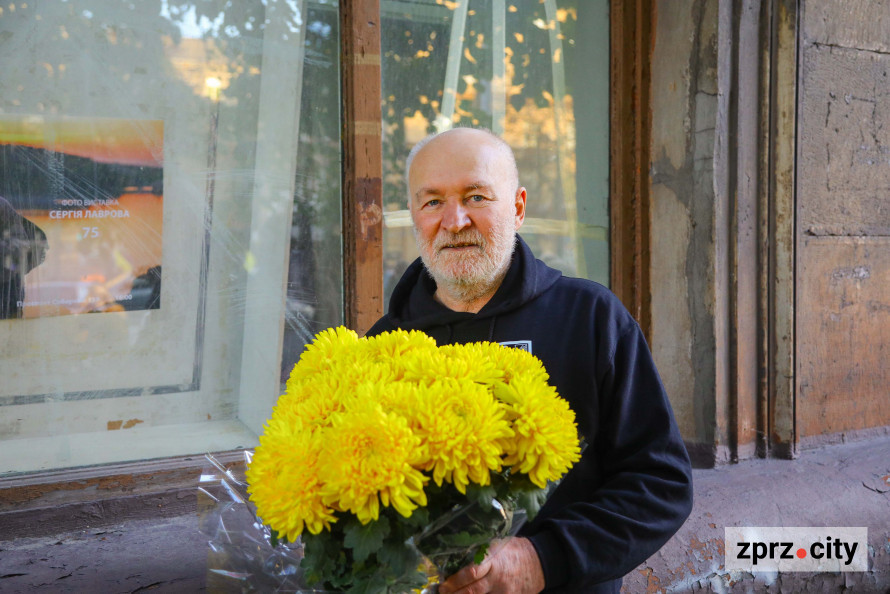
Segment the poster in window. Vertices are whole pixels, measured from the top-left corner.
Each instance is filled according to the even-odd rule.
[[[43,317],[105,312],[159,309],[161,305],[163,197],[163,121],[98,118],[70,118],[18,117],[0,117],[0,319]]]

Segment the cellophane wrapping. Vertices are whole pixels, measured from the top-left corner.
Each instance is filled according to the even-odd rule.
[[[208,539],[207,590],[213,592],[278,592],[312,593],[324,592],[305,585],[300,567],[303,551],[301,543],[273,543],[271,531],[257,516],[255,507],[250,501],[244,474],[253,453],[245,450],[243,463],[232,464],[228,468],[212,455],[207,455],[198,490],[198,513],[200,530]]]
[[[207,590],[213,592],[277,592],[322,594],[335,592],[307,584],[301,565],[304,550],[302,541],[291,543],[279,541],[257,515],[255,506],[249,501],[245,473],[253,452],[243,451],[243,460],[227,466],[208,453],[200,479],[198,493],[199,528],[208,539]],[[525,510],[517,509],[508,501],[491,500],[485,503],[476,502],[455,507],[429,522],[427,526],[409,539],[409,545],[417,551],[418,569],[429,574],[429,583],[424,588],[403,590],[396,586],[386,590],[393,593],[404,591],[432,594],[437,591],[437,581],[465,565],[480,561],[492,541],[516,534],[525,520]]]

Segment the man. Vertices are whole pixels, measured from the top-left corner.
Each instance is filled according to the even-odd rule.
[[[692,495],[689,460],[672,415],[670,405],[639,326],[611,292],[594,282],[566,277],[537,260],[516,232],[524,221],[527,193],[519,184],[515,160],[509,146],[490,132],[460,127],[425,139],[412,150],[407,162],[410,211],[421,258],[410,265],[393,292],[389,312],[369,331],[370,335],[397,328],[423,330],[440,344],[488,341],[523,345],[543,361],[553,383],[575,412],[579,430],[588,445],[581,459],[562,481],[534,521],[523,527],[518,536],[498,543],[480,565],[464,568],[440,585],[441,594],[560,592],[619,592],[622,577],[660,548],[681,525],[690,512]]]

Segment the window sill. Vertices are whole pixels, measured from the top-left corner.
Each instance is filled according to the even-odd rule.
[[[202,454],[153,460],[43,472],[0,479],[0,522],[3,526],[0,540],[48,535],[106,525],[129,520],[175,516],[195,512],[199,479],[206,462]],[[213,454],[227,468],[243,464],[243,451],[236,450]]]

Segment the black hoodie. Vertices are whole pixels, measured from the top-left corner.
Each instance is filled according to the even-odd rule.
[[[568,277],[538,261],[522,238],[518,238],[508,273],[494,296],[478,313],[454,312],[433,299],[436,286],[419,259],[410,265],[394,290],[388,313],[370,329],[368,336],[397,328],[422,330],[441,344],[492,341],[525,348],[541,359],[554,386],[575,412],[580,433],[588,445],[581,459],[564,478],[536,518],[519,532],[531,540],[541,560],[547,592],[619,592],[622,577],[652,555],[677,531],[692,510],[692,485],[689,459],[672,414],[671,407],[640,328],[614,294],[596,282]]]

